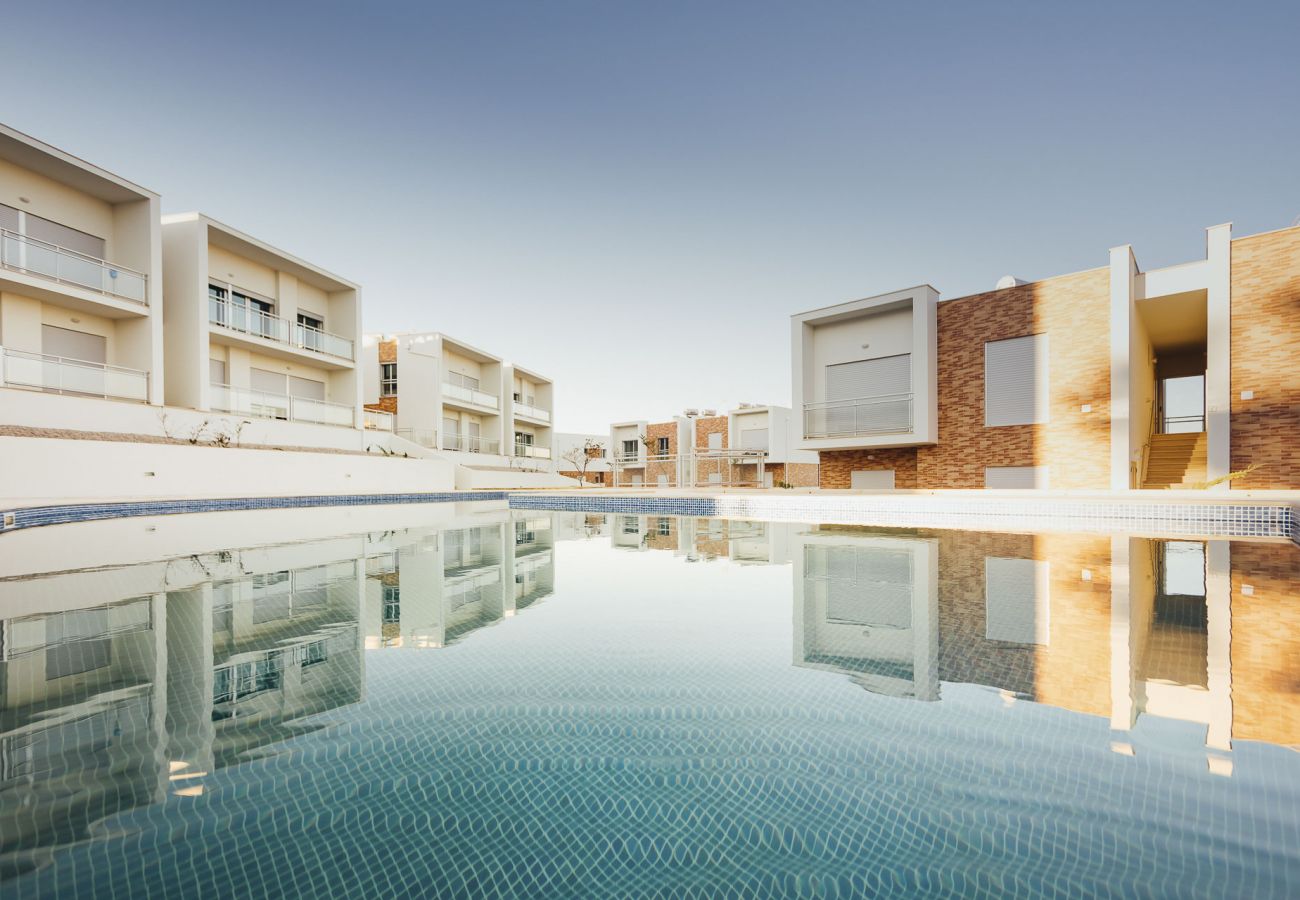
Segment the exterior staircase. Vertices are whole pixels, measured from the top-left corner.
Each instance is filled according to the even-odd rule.
[[[1205,432],[1194,433],[1153,434],[1151,438],[1150,455],[1142,488],[1147,489],[1162,489],[1183,487],[1205,482],[1206,478],[1207,441]]]

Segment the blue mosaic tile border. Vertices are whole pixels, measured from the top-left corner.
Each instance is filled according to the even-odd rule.
[[[131,501],[43,506],[0,511],[0,533],[32,527],[125,517],[168,515],[205,512],[292,508],[504,500],[509,496],[507,491],[456,491],[452,492],[350,495],[320,495],[271,497]]]
[[[1017,529],[1091,532],[1150,531],[1172,534],[1288,538],[1300,544],[1299,508],[1286,505],[1257,505],[1218,503],[1174,504],[1129,503],[1118,501],[1027,500],[994,498],[907,497],[903,498],[799,495],[791,498],[722,496],[713,498],[600,496],[593,492],[580,495],[512,494],[509,499],[510,508],[650,515],[682,515],[712,517],[736,517],[819,524],[857,524],[902,527],[932,527]]]

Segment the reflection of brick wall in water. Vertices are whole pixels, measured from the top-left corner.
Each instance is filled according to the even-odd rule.
[[[698,519],[696,525],[696,533],[695,548],[701,555],[713,557],[729,557],[729,520],[720,520]]]
[[[1110,716],[1110,538],[1088,535],[1040,535],[942,531],[924,533],[939,540],[939,617],[940,677],[942,681],[976,683],[1025,694],[1041,702],[1087,714]],[[995,640],[988,637],[988,609],[1000,599],[986,597],[986,561],[988,557],[1047,561],[1049,565],[1048,644],[1042,645]],[[1085,569],[1092,579],[1082,579]]]
[[[1300,749],[1300,591],[1300,551],[1294,545],[1238,542],[1231,545],[1231,654],[1234,739],[1262,740]],[[1248,585],[1252,593],[1247,595],[1244,589]]]
[[[648,522],[648,534],[646,545],[649,549],[674,551],[678,549],[677,519],[669,517],[649,517]]]

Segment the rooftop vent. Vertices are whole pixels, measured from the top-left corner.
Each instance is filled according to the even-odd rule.
[[[687,417],[695,417],[699,415],[699,410],[696,408],[688,408],[684,410],[684,415]]]
[[[1011,275],[1005,275],[996,282],[995,289],[999,290],[1027,284],[1028,282]]]
[[[706,417],[712,417],[717,415],[716,409],[705,409],[700,413]]]

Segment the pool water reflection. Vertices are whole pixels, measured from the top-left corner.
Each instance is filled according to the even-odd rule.
[[[252,513],[170,519],[87,525],[75,543],[61,527],[26,534],[0,562],[0,886],[16,895],[276,894],[319,895],[770,895],[1123,893],[1284,896],[1300,892],[1300,552],[1290,543],[793,525],[730,520],[511,511],[498,504],[463,504],[424,525],[416,512]],[[99,558],[117,545],[137,547],[136,562],[105,566]],[[281,539],[240,546],[239,538],[269,533]],[[155,560],[140,543],[170,540]],[[34,570],[53,557],[73,564]]]

